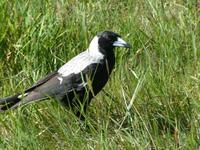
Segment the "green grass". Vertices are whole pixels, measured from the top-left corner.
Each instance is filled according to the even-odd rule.
[[[200,28],[195,0],[146,0],[129,0],[125,1],[117,0],[82,1],[74,0],[48,0],[44,1],[38,0],[33,1],[27,0],[0,0],[0,97],[7,96],[24,90],[46,74],[57,69],[75,55],[86,49],[92,37],[100,31],[111,30],[121,34],[124,39],[132,44],[133,48],[129,51],[121,48],[116,49],[116,66],[107,85],[92,102],[88,110],[86,122],[80,122],[70,111],[65,109],[53,100],[32,104],[14,111],[9,111],[0,114],[0,148],[15,149],[136,149],[198,149],[200,145],[200,51]]]

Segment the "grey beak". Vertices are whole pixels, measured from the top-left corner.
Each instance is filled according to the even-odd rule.
[[[120,47],[131,48],[131,45],[130,44],[126,42],[122,39],[118,37],[118,40],[113,43],[113,46]]]

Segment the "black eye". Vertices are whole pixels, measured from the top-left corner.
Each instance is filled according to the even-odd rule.
[[[113,42],[117,41],[117,37],[112,37],[114,36],[110,37],[110,41]]]
[[[108,41],[110,42],[114,42],[113,38],[109,38]]]
[[[100,32],[99,37],[103,39],[99,40],[101,41],[101,40],[106,42],[110,44],[113,44],[116,40],[117,42],[117,38],[121,36],[111,31],[105,31],[101,33]]]

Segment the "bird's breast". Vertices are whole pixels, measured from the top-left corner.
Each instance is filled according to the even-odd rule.
[[[95,95],[104,87],[107,82],[112,71],[114,67],[114,60],[112,63],[110,60],[107,59],[103,60],[100,64],[96,64],[95,69],[95,71],[93,71],[92,78],[91,77],[93,91],[95,94]]]

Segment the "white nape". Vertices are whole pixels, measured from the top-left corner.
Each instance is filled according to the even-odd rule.
[[[71,74],[77,74],[84,70],[86,67],[90,65],[95,63],[99,63],[104,57],[104,55],[99,51],[98,38],[96,35],[91,42],[88,49],[80,54],[73,58],[61,67],[58,71],[58,73],[65,77]]]
[[[89,53],[92,58],[97,60],[102,59],[103,59],[104,55],[99,51],[99,46],[98,41],[99,39],[96,35],[91,42],[88,49]]]

